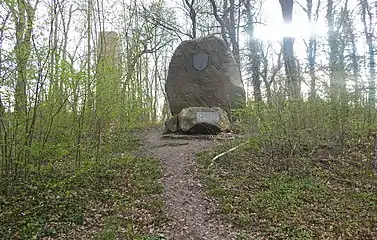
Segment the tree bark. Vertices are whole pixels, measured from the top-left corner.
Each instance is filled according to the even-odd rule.
[[[369,70],[368,85],[369,89],[368,100],[370,106],[374,108],[375,107],[376,99],[376,91],[375,86],[376,72],[375,67],[376,63],[375,62],[375,58],[374,54],[375,54],[373,39],[373,17],[369,4],[367,0],[360,0],[360,3],[362,11],[362,19],[364,27],[364,32],[368,48],[369,58]],[[367,17],[368,17],[369,23],[368,25],[367,21]]]
[[[316,95],[316,76],[315,72],[316,70],[315,63],[316,59],[317,43],[316,33],[311,32],[308,47],[308,60],[309,64],[310,86],[310,91],[309,95],[311,99],[315,99]],[[309,22],[312,25],[317,22],[319,15],[319,10],[321,1],[319,0],[315,11],[315,15],[313,17],[313,4],[312,0],[307,0],[307,14]]]
[[[300,80],[298,74],[296,62],[293,49],[294,41],[293,37],[289,36],[285,36],[283,39],[283,45],[284,61],[286,76],[286,82],[287,94],[289,97],[298,98],[300,97]],[[293,0],[279,0],[281,6],[283,18],[285,24],[290,24],[292,21],[293,4]]]
[[[262,60],[260,56],[261,49],[261,45],[259,41],[255,38],[254,33],[254,21],[253,17],[251,13],[251,5],[250,0],[246,0],[245,3],[246,12],[247,20],[247,33],[249,37],[249,44],[250,58],[249,56],[250,61],[250,65],[252,76],[253,94],[255,102],[256,101],[262,101],[261,85],[261,81],[260,77],[261,73],[260,71],[261,65]]]
[[[230,0],[229,3],[230,3],[229,12],[230,10],[229,17],[229,21],[228,28],[230,40],[232,47],[232,53],[234,57],[239,68],[240,68],[240,59],[239,48],[239,44],[237,39],[236,28],[239,28],[239,26],[237,26],[235,18],[235,4],[234,0]]]
[[[195,8],[194,9],[195,0],[190,0],[192,1],[186,0],[184,0],[184,1],[186,5],[189,9],[189,16],[191,20],[191,30],[192,34],[191,35],[193,39],[196,38],[197,38],[197,25],[196,18],[197,14]]]
[[[212,6],[213,14],[215,18],[220,25],[221,29],[221,35],[227,46],[227,47],[231,47],[229,45],[228,37],[227,39],[226,25],[223,20],[218,14],[218,11],[217,6],[215,0],[209,0]]]

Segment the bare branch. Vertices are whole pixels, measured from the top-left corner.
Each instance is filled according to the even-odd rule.
[[[216,20],[217,20],[221,27],[221,33],[222,37],[225,42],[226,46],[229,47],[229,45],[226,34],[226,29],[225,25],[223,21],[218,14],[217,6],[216,5],[215,0],[209,0],[211,4],[213,9],[213,13],[214,15]]]

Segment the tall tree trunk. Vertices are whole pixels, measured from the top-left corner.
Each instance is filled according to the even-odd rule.
[[[236,23],[235,14],[236,7],[235,6],[235,1],[233,0],[229,0],[230,5],[229,10],[229,21],[228,28],[230,40],[232,47],[232,53],[234,57],[239,68],[240,68],[240,61],[239,44],[237,37],[236,31],[237,33],[236,28],[240,28],[239,27]]]
[[[341,97],[343,102],[345,96],[346,90],[346,81],[345,64],[344,53],[347,43],[347,39],[342,32],[345,26],[344,21],[347,17],[348,11],[347,9],[348,1],[346,0],[345,7],[341,9],[336,22],[334,16],[334,6],[332,0],[328,0],[327,11],[327,15],[326,15],[328,26],[328,43],[330,50],[329,69],[330,67],[330,99],[333,101],[339,100]]]
[[[327,13],[326,17],[328,26],[328,42],[330,50],[329,68],[330,72],[330,97],[332,101],[336,100],[339,94],[339,84],[338,80],[339,78],[336,73],[337,73],[338,69],[338,46],[337,35],[335,31],[333,11],[333,0],[328,0],[327,5]]]
[[[293,37],[287,36],[283,38],[284,60],[286,75],[287,80],[286,81],[287,94],[289,97],[298,98],[300,97],[300,79],[299,79],[297,67],[293,49],[294,41]],[[293,4],[293,0],[279,0],[281,6],[283,18],[285,24],[290,24],[292,21]]]
[[[14,48],[16,57],[17,73],[15,92],[14,98],[15,98],[15,127],[14,136],[15,146],[14,150],[16,162],[15,171],[18,171],[18,163],[23,160],[25,170],[28,161],[26,154],[28,143],[29,122],[28,115],[27,85],[28,74],[27,73],[27,66],[31,52],[31,40],[35,14],[35,10],[29,1],[23,0],[19,0],[17,6],[17,10],[11,6],[13,18],[15,22],[16,30],[16,44]],[[20,125],[24,129],[19,129]],[[37,0],[36,4],[38,4]]]
[[[195,0],[190,0],[192,1],[186,0],[184,0],[184,1],[186,5],[189,9],[189,16],[191,20],[191,34],[192,38],[196,38],[197,36],[197,25],[196,18],[197,14],[195,8]]]
[[[6,109],[3,100],[0,95],[0,140],[1,162],[1,174],[6,177],[9,175],[10,171],[10,161],[8,149],[9,144],[8,139],[9,129],[8,120],[6,114]],[[3,22],[0,26],[0,73],[1,75],[4,71],[3,66],[3,60],[2,58],[3,54],[2,52],[3,48],[4,30],[7,22],[10,16],[10,13],[6,13],[8,14],[3,18]],[[2,76],[0,75],[0,77],[4,77]]]
[[[88,103],[90,100],[90,96],[91,74],[91,56],[92,24],[92,17],[93,5],[92,0],[87,0],[87,13],[86,11],[87,17],[87,56],[86,81],[83,91],[84,91],[84,96],[82,104],[82,107],[78,121],[78,128],[76,142],[76,151],[75,160],[76,166],[81,167],[82,134],[84,129],[85,117],[86,110]]]
[[[267,104],[270,106],[272,102],[272,101],[271,82],[268,79],[268,75],[269,65],[268,60],[267,53],[264,52],[263,48],[260,50],[262,50],[261,54],[262,70],[261,76],[263,81],[265,85],[266,92]]]
[[[354,82],[355,96],[355,106],[360,106],[361,92],[359,78],[360,73],[360,69],[358,60],[358,56],[357,51],[355,34],[352,32],[351,31],[350,36],[352,51],[351,55],[352,69],[352,73]]]
[[[261,85],[261,81],[260,76],[261,74],[260,70],[261,66],[261,59],[260,55],[261,49],[261,45],[259,41],[255,38],[254,33],[254,21],[253,16],[251,12],[251,0],[247,0],[245,3],[246,12],[247,18],[247,31],[249,44],[250,58],[249,56],[250,61],[250,65],[252,76],[253,94],[255,102],[256,101],[262,101]]]
[[[373,17],[369,4],[367,0],[360,0],[362,12],[362,19],[364,27],[364,32],[366,40],[367,46],[368,44],[369,62],[369,70],[368,85],[369,89],[368,100],[370,106],[374,108],[375,107],[376,99],[376,91],[375,86],[376,72],[375,67],[376,63],[375,62],[375,58],[374,54],[375,54],[373,39]],[[367,23],[367,18],[368,16],[369,23]]]
[[[308,47],[308,60],[309,64],[310,86],[310,91],[309,95],[312,100],[316,97],[316,79],[315,70],[316,72],[315,66],[317,43],[316,33],[311,33],[310,36]],[[310,25],[314,25],[317,21],[319,16],[319,10],[321,1],[319,0],[318,3],[317,7],[315,11],[315,15],[313,17],[313,4],[312,0],[307,0],[307,14]]]
[[[226,24],[225,24],[223,19],[219,16],[218,11],[218,9],[215,0],[209,0],[212,6],[213,14],[216,20],[220,25],[221,29],[221,35],[227,46],[228,47],[230,47],[230,45],[227,37]]]

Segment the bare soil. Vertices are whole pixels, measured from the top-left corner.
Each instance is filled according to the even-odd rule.
[[[142,149],[142,154],[159,160],[163,169],[163,176],[161,180],[164,188],[164,197],[165,205],[164,210],[170,222],[161,230],[164,238],[177,240],[182,239],[209,239],[213,240],[218,239],[237,239],[237,234],[232,228],[232,226],[224,224],[216,213],[218,209],[218,204],[212,199],[205,196],[202,186],[199,180],[199,175],[196,164],[194,160],[195,154],[209,148],[219,142],[210,138],[187,139],[177,138],[161,138],[162,130],[158,128],[150,128],[142,134],[144,142]]]

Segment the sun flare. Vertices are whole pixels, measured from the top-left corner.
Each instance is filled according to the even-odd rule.
[[[318,23],[319,24],[311,24],[307,21],[293,22],[288,24],[280,23],[268,23],[264,25],[257,26],[255,33],[255,37],[262,40],[273,41],[278,41],[285,37],[289,37],[305,39],[309,39],[311,35],[322,36],[326,35],[327,31],[326,25]]]

